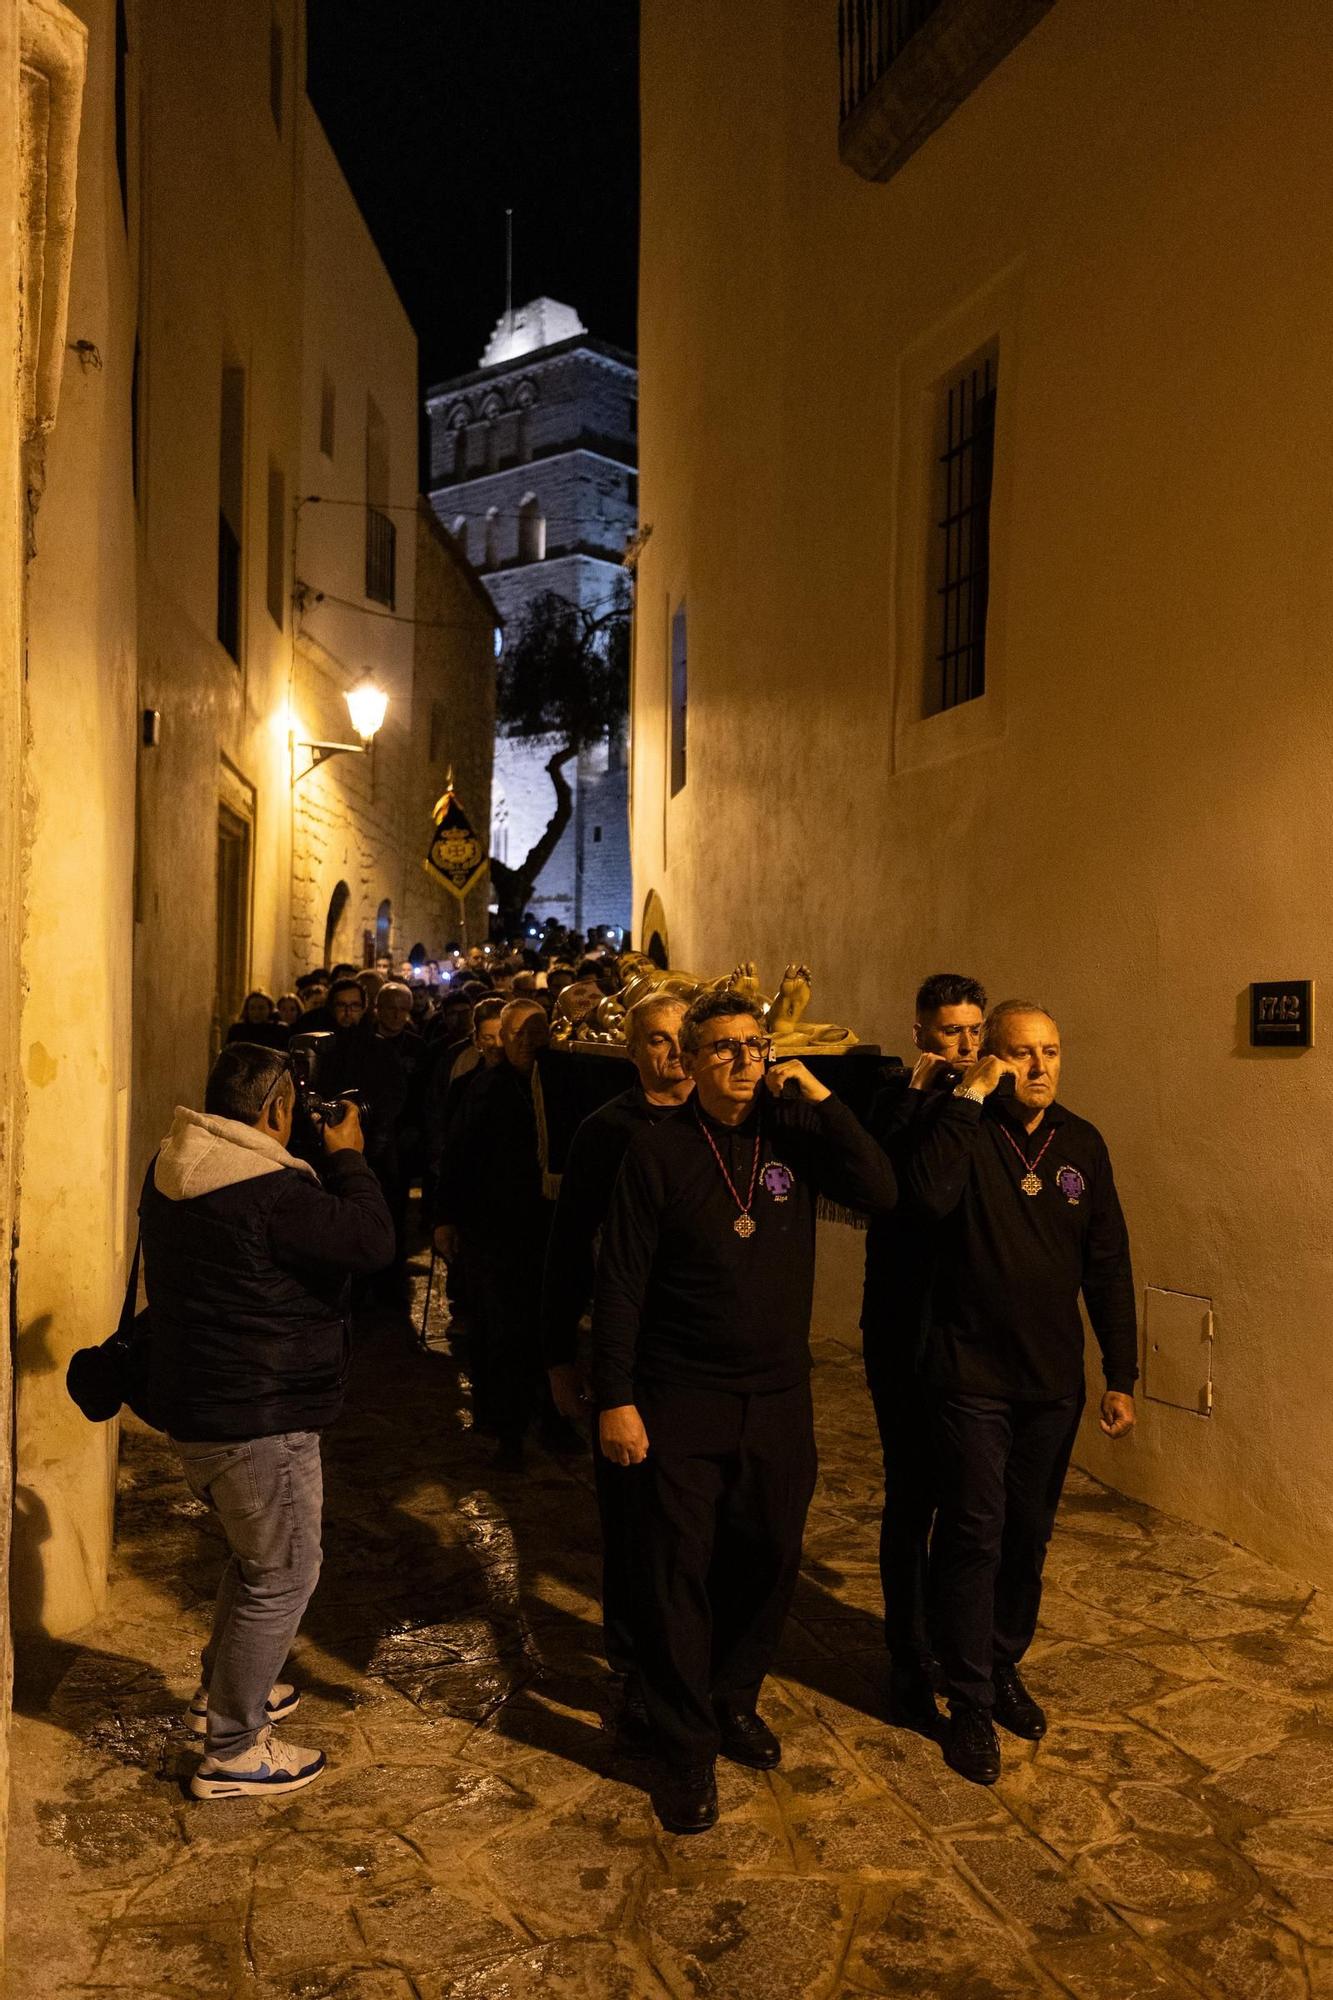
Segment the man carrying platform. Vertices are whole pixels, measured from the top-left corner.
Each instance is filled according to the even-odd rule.
[[[663,1825],[676,1832],[703,1831],[717,1820],[715,1756],[769,1769],[780,1760],[780,1744],[755,1711],[759,1691],[773,1661],[798,1575],[803,1527],[816,1475],[809,1351],[817,1196],[876,1214],[892,1207],[897,1192],[889,1160],[851,1112],[797,1060],[767,1069],[770,1048],[756,1000],[735,991],[703,995],[686,1011],[681,1032],[682,1060],[696,1091],[686,1110],[636,1134],[626,1155],[602,1239],[594,1311],[593,1376],[602,1450],[616,1466],[639,1467],[634,1498],[638,1528],[637,1652],[648,1713],[665,1760],[655,1802]]]
[[[639,1076],[634,1084],[581,1122],[568,1149],[547,1252],[542,1299],[542,1346],[553,1399],[561,1415],[577,1422],[587,1417],[592,1399],[579,1347],[580,1323],[593,1302],[597,1239],[604,1224],[626,1150],[637,1132],[675,1114],[690,1096],[694,1084],[682,1066],[679,1033],[687,1002],[671,994],[641,1000],[625,1021],[626,1044]],[[633,1514],[630,1489],[638,1473],[616,1466],[595,1448],[594,1470],[603,1546],[603,1633],[608,1666],[624,1683],[619,1735],[625,1748],[646,1747],[649,1732],[633,1652],[632,1605],[634,1578]]]
[[[890,1699],[894,1721],[933,1734],[940,1722],[931,1678],[934,1664],[928,1626],[928,1549],[935,1508],[935,1471],[927,1401],[922,1393],[921,1364],[935,1236],[901,1206],[891,1216],[872,1218],[866,1240],[865,1279],[861,1319],[864,1365],[884,1456],[884,1501],[879,1548],[886,1645],[890,1656]],[[977,1056],[987,1003],[984,989],[973,977],[937,972],[923,982],[916,995],[913,1041],[918,1052],[913,1068],[883,1085],[872,1103],[867,1126],[889,1155],[899,1176],[915,1122],[955,1085]]]
[[[1057,1102],[1062,1053],[1059,1029],[1045,1009],[1029,1001],[1007,1001],[987,1016],[982,1054],[932,1111],[914,1121],[910,1155],[903,1168],[904,1209],[934,1235],[924,1372],[932,1407],[937,1511],[931,1554],[932,1613],[945,1668],[950,1710],[945,1759],[965,1777],[989,1785],[1000,1775],[1000,1749],[993,1722],[1030,1741],[1045,1734],[1047,1719],[1018,1672],[1038,1622],[1044,1561],[1086,1396],[1081,1295],[1101,1351],[1106,1385],[1100,1400],[1100,1429],[1110,1438],[1127,1436],[1136,1421],[1137,1323],[1128,1238],[1106,1145],[1096,1128]]]

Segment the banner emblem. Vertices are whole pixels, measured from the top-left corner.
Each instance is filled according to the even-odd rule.
[[[453,779],[450,771],[445,791],[433,810],[434,829],[424,864],[441,879],[448,890],[461,902],[485,872],[489,856],[453,789]]]

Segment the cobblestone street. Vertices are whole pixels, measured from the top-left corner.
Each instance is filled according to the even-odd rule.
[[[1074,1473],[1050,1559],[1043,1623],[1028,1679],[1053,1716],[1041,1748],[1004,1739],[1005,1775],[993,1792],[970,1786],[945,1769],[937,1747],[885,1722],[875,1549],[879,1483],[874,1429],[855,1351],[825,1330],[815,1342],[822,1469],[795,1618],[762,1708],[784,1737],[783,1766],[770,1777],[720,1764],[723,1819],[708,1836],[662,1835],[632,1765],[616,1761],[603,1723],[608,1687],[598,1652],[594,1515],[587,1467],[534,1455],[526,1477],[494,1475],[489,1444],[470,1433],[454,1359],[415,1351],[399,1321],[366,1325],[350,1411],[328,1440],[324,1575],[292,1664],[304,1701],[287,1733],[330,1754],[329,1776],[282,1804],[192,1803],[181,1789],[194,1761],[182,1725],[221,1550],[159,1437],[137,1428],[125,1440],[110,1614],[81,1637],[20,1656],[9,1904],[12,2000],[99,1994],[299,2000],[622,2000],[887,1995],[923,2000],[1185,2000],[1331,2000],[1333,1987],[1333,1611],[1305,1587],[1228,1544],[1125,1501]]]

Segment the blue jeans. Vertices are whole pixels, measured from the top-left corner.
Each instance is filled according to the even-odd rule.
[[[321,1558],[322,1474],[319,1433],[306,1431],[223,1444],[175,1442],[186,1480],[195,1496],[209,1506],[222,1525],[230,1551],[218,1591],[212,1632],[202,1655],[202,1681],[209,1695],[206,1747],[208,1756],[225,1760],[246,1752],[266,1724],[266,1698],[284,1663],[320,1573]]]

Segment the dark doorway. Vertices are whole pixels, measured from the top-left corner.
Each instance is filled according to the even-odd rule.
[[[345,949],[341,948],[339,935],[350,900],[350,890],[346,880],[339,880],[332,893],[325,923],[323,964],[327,967],[339,962],[346,957]]]
[[[247,820],[227,806],[219,804],[216,882],[216,978],[212,1054],[220,1048],[226,1027],[238,1017],[248,978],[251,829]]]

